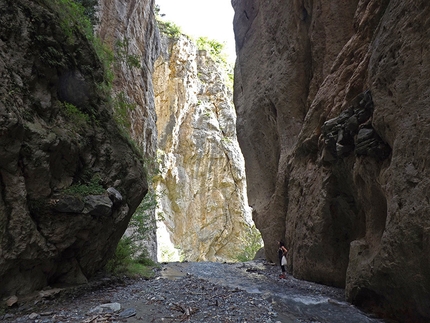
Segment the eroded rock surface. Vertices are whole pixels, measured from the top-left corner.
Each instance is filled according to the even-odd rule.
[[[430,9],[426,1],[374,0],[334,1],[299,1],[267,3],[259,0],[234,0],[236,45],[238,56],[235,73],[235,102],[238,115],[237,127],[239,141],[246,161],[249,201],[254,210],[253,217],[263,236],[267,258],[276,260],[276,240],[285,239],[289,250],[289,270],[296,277],[338,286],[346,286],[346,296],[351,302],[400,319],[424,322],[430,319],[430,264],[428,256],[430,250],[429,183],[428,145],[430,129],[429,98],[428,94],[430,59],[428,38]],[[361,113],[355,110],[361,105]]]
[[[188,260],[199,261],[203,260],[218,261],[233,260],[243,251],[250,228],[250,213],[247,203],[245,180],[244,161],[236,137],[235,123],[236,118],[231,91],[226,85],[226,73],[224,68],[213,60],[206,51],[198,51],[195,44],[186,37],[182,36],[178,39],[165,38],[162,54],[156,63],[154,78],[154,87],[158,120],[160,171],[156,183],[160,198],[164,222],[172,240],[171,251],[175,246],[180,249],[184,258]]]
[[[11,1],[1,0],[0,5],[0,234],[0,294],[20,294],[42,288],[48,284],[65,283],[69,284],[83,283],[105,264],[126,228],[131,216],[148,189],[141,156],[113,120],[112,108],[105,91],[105,70],[91,43],[69,17],[65,20],[66,9],[55,1]],[[151,1],[140,1],[141,4],[151,5]]]

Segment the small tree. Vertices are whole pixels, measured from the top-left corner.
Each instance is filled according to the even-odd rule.
[[[178,39],[183,33],[180,27],[174,23],[169,21],[163,21],[159,19],[157,20],[159,28],[161,32],[169,37],[169,38]]]
[[[216,61],[226,64],[227,61],[224,53],[225,45],[215,40],[211,39],[207,37],[199,37],[197,40],[197,46],[199,50],[203,50],[207,51],[210,56]]]
[[[243,262],[251,260],[255,257],[255,255],[259,249],[263,246],[263,242],[261,236],[261,234],[254,224],[253,226],[251,226],[249,231],[244,240],[245,247],[242,253],[239,254],[236,258],[238,261]]]
[[[150,259],[148,251],[142,245],[142,241],[147,241],[150,237],[150,233],[156,229],[156,223],[155,212],[158,202],[158,198],[156,193],[151,186],[148,192],[135,212],[132,217],[129,224],[129,233],[124,235],[121,239],[118,245],[114,255],[109,261],[106,267],[107,270],[114,273],[123,273],[138,274],[143,272],[146,275],[147,270],[143,267],[150,266],[154,266],[155,262]],[[158,172],[158,164],[154,161],[146,161],[145,166],[147,177],[152,182],[154,177]]]

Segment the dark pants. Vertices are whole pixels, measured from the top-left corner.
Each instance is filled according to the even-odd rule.
[[[279,255],[279,265],[280,263],[282,273],[285,273],[286,269],[285,271],[285,265],[282,265],[282,259],[283,255]]]

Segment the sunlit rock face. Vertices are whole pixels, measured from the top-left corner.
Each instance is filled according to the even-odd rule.
[[[160,211],[164,219],[164,225],[169,233],[172,246],[170,250],[159,250],[162,255],[172,254],[173,248],[178,248],[183,259],[195,261],[209,260],[214,261],[234,260],[244,247],[244,238],[249,231],[250,213],[247,206],[245,182],[244,161],[236,139],[235,122],[236,118],[230,89],[225,86],[225,71],[213,61],[205,51],[198,51],[193,43],[184,35],[176,40],[165,38],[161,56],[156,62],[154,76],[154,88],[156,100],[160,171],[157,181],[157,190],[160,196]],[[167,248],[162,246],[163,242],[159,241],[160,249]]]
[[[346,286],[346,298],[354,303],[402,320],[426,323],[430,318],[430,264],[428,255],[430,250],[430,204],[427,194],[429,187],[428,142],[430,131],[429,95],[430,81],[428,77],[430,66],[428,43],[430,9],[426,1],[374,0],[334,1],[289,1],[269,3],[257,0],[234,0],[237,59],[235,73],[234,98],[238,116],[237,125],[238,137],[246,163],[249,201],[254,210],[253,217],[263,236],[267,258],[276,261],[276,240],[285,239],[289,252],[288,270],[296,277],[338,286]]]
[[[0,1],[0,243],[0,295],[23,294],[49,285],[86,283],[87,279],[104,266],[114,251],[119,240],[126,229],[131,216],[148,190],[142,157],[114,120],[112,101],[106,87],[103,64],[92,43],[69,17],[64,16],[67,11],[58,1]],[[140,1],[122,6],[114,1],[101,7],[103,18],[120,7],[127,15],[110,15],[110,22],[102,21],[99,31],[106,40],[110,34],[104,30],[121,25],[133,30],[133,24],[139,27],[139,41],[131,41],[133,33],[118,34],[129,36],[131,45],[139,43],[141,62],[146,69],[126,70],[135,83],[120,81],[114,86],[118,92],[121,85],[127,95],[137,88],[147,88],[138,92],[143,95],[133,113],[139,114],[141,133],[135,128],[136,137],[147,152],[155,149],[155,117],[149,116],[151,104],[150,75],[151,57],[156,57],[150,44],[154,39],[154,23],[151,1]],[[148,41],[147,47],[140,46],[142,38]]]

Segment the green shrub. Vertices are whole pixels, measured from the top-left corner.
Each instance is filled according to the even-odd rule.
[[[96,16],[96,6],[98,5],[98,1],[96,0],[75,0],[75,2],[80,3],[84,8],[84,14],[90,21],[92,25],[96,25],[98,22],[98,20]]]
[[[118,244],[114,254],[112,258],[108,262],[105,267],[107,271],[116,275],[121,274],[131,277],[145,277],[149,278],[153,276],[152,268],[157,264],[148,258],[147,252],[142,253],[137,259],[133,258],[133,255],[136,251],[136,246],[133,242],[132,238],[128,237],[122,237]]]
[[[125,62],[129,69],[130,68],[135,67],[137,68],[141,68],[140,57],[132,54],[128,54],[129,50],[129,47],[128,38],[124,38],[124,40],[123,41],[119,40],[115,43],[115,51],[117,58],[118,61]]]
[[[97,55],[103,65],[104,71],[104,81],[99,86],[99,90],[106,95],[110,95],[111,93],[114,77],[113,65],[115,60],[115,56],[113,51],[108,46],[104,44],[100,38],[94,36],[92,44]]]
[[[151,272],[151,268],[157,264],[149,258],[148,251],[143,248],[139,242],[148,238],[148,234],[156,228],[156,221],[154,215],[158,199],[157,194],[151,189],[146,195],[130,220],[129,227],[132,228],[130,236],[123,235],[118,245],[114,256],[109,261],[105,268],[109,271],[116,274],[120,273],[130,276],[142,276],[147,277]],[[148,178],[152,179],[154,174],[158,171],[157,165],[155,161],[146,161],[145,164]]]
[[[67,102],[63,102],[63,111],[65,116],[69,121],[78,126],[82,128],[89,123],[91,119],[90,119],[89,115],[81,111],[75,106],[72,104]]]
[[[232,64],[227,61],[227,56],[225,52],[225,45],[215,40],[204,37],[199,37],[196,42],[199,50],[205,50],[212,59],[221,66],[226,72],[224,77],[225,81],[225,85],[230,89],[233,90],[234,76],[233,68]],[[200,73],[198,76],[200,77]]]
[[[162,33],[166,35],[170,38],[177,39],[183,34],[180,27],[175,24],[175,23],[167,21],[157,20],[160,31]]]
[[[149,232],[153,231],[156,227],[156,221],[154,218],[153,214],[157,205],[157,196],[154,191],[150,190],[146,195],[137,209],[133,215],[130,221],[129,226],[135,228],[133,239],[132,237],[133,242],[144,240],[147,236]]]
[[[215,40],[207,38],[208,37],[199,37],[196,42],[199,50],[204,50],[216,61],[220,63],[227,64],[226,56],[224,52],[225,46],[225,45]]]
[[[143,250],[141,254],[135,259],[137,263],[138,263],[145,266],[156,266],[156,263],[151,259],[149,257],[147,250]]]
[[[75,32],[79,31],[85,35],[89,40],[94,40],[93,31],[93,27],[91,22],[87,15],[85,14],[86,10],[84,6],[80,3],[76,2],[72,0],[50,0],[50,4],[54,6],[55,11],[60,15],[60,25],[64,32],[68,37],[70,43],[73,43],[75,40]]]
[[[247,235],[244,240],[245,247],[241,253],[236,257],[237,260],[241,262],[249,261],[253,259],[257,251],[261,248],[263,244],[262,241],[261,234],[255,226],[254,224],[250,229]]]
[[[115,97],[114,102],[114,117],[118,125],[125,130],[129,130],[130,126],[131,126],[129,117],[128,115],[129,111],[133,111],[136,107],[136,104],[130,101],[127,97],[124,92],[121,92]]]
[[[123,237],[119,242],[113,256],[107,263],[105,268],[109,272],[115,274],[122,274],[127,272],[127,269],[132,262],[133,247],[131,239],[127,237]]]
[[[94,175],[90,181],[91,182],[85,182],[71,185],[71,186],[64,190],[64,193],[67,194],[79,196],[84,197],[84,196],[93,195],[98,195],[102,194],[106,191],[100,183],[100,176],[98,175]]]

